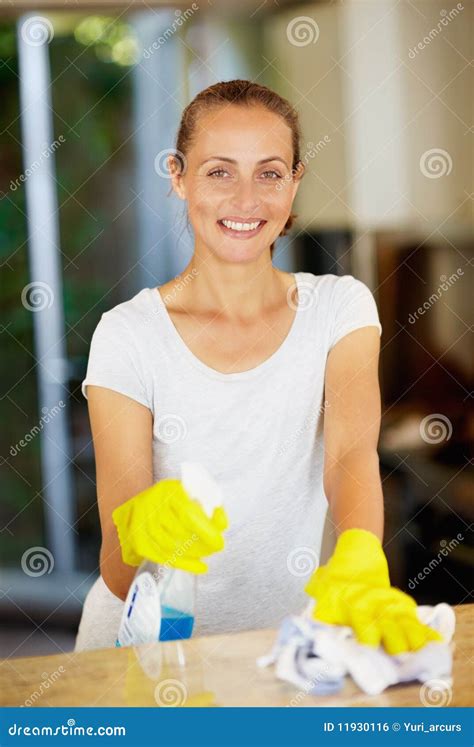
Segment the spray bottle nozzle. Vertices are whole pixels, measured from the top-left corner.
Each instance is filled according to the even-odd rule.
[[[201,463],[186,461],[181,463],[181,481],[185,489],[192,498],[200,502],[207,515],[211,518],[215,508],[223,505],[223,497],[221,488]]]

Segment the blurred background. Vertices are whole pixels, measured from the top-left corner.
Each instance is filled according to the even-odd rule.
[[[302,154],[307,170],[294,207],[298,217],[291,235],[278,240],[273,263],[286,271],[351,274],[366,282],[376,297],[383,330],[380,376],[384,412],[379,450],[386,506],[385,544],[393,582],[423,603],[472,601],[473,439],[471,315],[473,238],[473,4],[412,0],[349,0],[338,2],[202,2],[168,4],[164,2],[31,2],[22,0],[0,7],[0,163],[1,351],[0,656],[13,658],[72,650],[84,597],[98,574],[99,531],[93,450],[86,402],[79,388],[85,374],[91,336],[102,313],[144,288],[164,283],[184,269],[194,246],[182,203],[170,193],[165,165],[182,110],[198,91],[218,81],[244,77],[274,88],[299,109],[303,131]]]

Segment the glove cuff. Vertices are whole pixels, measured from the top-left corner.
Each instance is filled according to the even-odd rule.
[[[112,519],[116,528],[121,550],[122,561],[127,564],[135,567],[140,565],[143,559],[142,557],[135,552],[132,548],[130,540],[130,528],[129,530],[130,521],[126,517],[121,514],[125,513],[122,511],[124,503],[112,512]]]
[[[378,537],[371,531],[360,528],[351,528],[341,533],[337,541],[337,546],[344,550],[348,550],[353,551],[357,548],[372,549],[375,551],[382,550],[382,544]]]

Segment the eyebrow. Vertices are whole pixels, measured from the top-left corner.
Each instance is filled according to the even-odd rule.
[[[215,160],[219,160],[235,164],[238,162],[233,159],[227,157],[221,156],[213,156],[204,160],[200,165],[201,166],[210,161]],[[267,158],[262,159],[257,162],[257,165],[259,165],[276,160],[282,162],[288,168],[286,161],[282,158],[278,156],[272,156]]]

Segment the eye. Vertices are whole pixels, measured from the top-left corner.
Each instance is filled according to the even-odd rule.
[[[209,172],[208,176],[219,176],[223,174],[227,174],[229,173],[224,170],[225,169],[219,168],[213,171]]]
[[[269,177],[272,179],[278,178],[277,179],[283,178],[282,177],[277,171],[273,170],[268,170],[262,173],[263,176],[270,174],[274,176]]]

